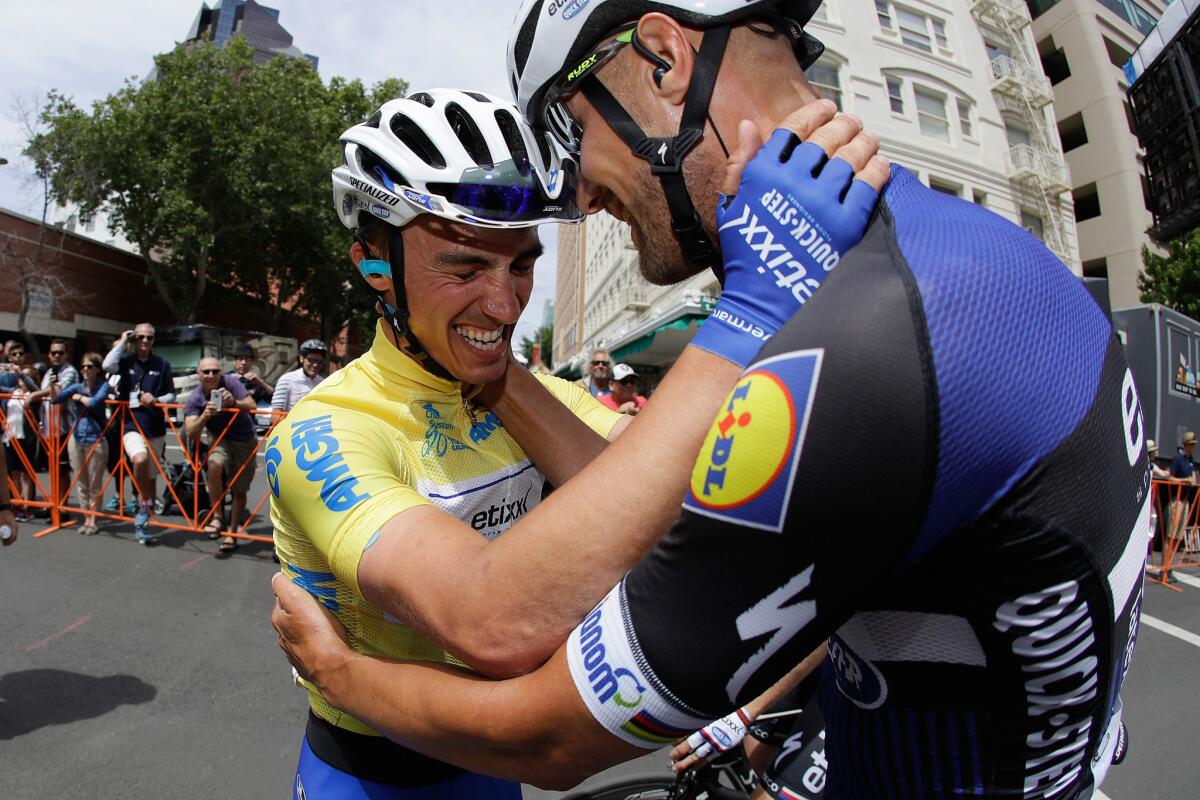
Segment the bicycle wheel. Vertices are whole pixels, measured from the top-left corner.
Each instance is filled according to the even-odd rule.
[[[655,776],[646,776],[620,779],[588,788],[567,796],[564,800],[667,800],[675,783],[671,777]]]

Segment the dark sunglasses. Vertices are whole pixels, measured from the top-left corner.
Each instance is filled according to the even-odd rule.
[[[632,385],[636,384],[636,378],[630,377],[618,381],[616,382],[622,385]]]
[[[600,365],[604,365],[606,366],[610,364],[610,361],[604,360],[591,360],[591,365],[595,366]]]
[[[9,355],[10,358],[20,358],[24,356],[24,351],[12,351]]]
[[[82,365],[82,369],[100,369],[101,367],[100,365],[92,364],[86,364],[86,363]]]
[[[153,341],[156,337],[153,335],[136,335],[134,338],[139,341]]]
[[[66,356],[66,350],[51,350],[48,355],[55,356]]]
[[[305,358],[304,361],[307,364],[318,367],[323,366],[324,360],[313,359],[309,358]]]
[[[221,370],[219,369],[209,369],[205,370],[198,370],[200,374],[205,375],[215,375],[220,374]]]

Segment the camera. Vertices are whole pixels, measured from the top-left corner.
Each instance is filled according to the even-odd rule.
[[[222,396],[219,389],[213,389],[210,394],[210,402],[218,412],[222,410]]]

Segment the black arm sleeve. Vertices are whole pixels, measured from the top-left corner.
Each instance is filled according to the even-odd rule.
[[[925,326],[914,281],[880,219],[807,305],[765,346],[723,408],[698,459],[684,511],[668,535],[626,578],[629,618],[647,664],[670,694],[715,717],[761,693],[828,637],[900,566],[923,519],[935,471],[937,434],[935,382]],[[791,431],[791,450],[781,441],[780,430]],[[779,424],[790,412],[793,425]]]

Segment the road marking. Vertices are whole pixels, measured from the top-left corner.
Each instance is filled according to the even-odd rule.
[[[1179,571],[1174,571],[1174,576],[1178,581],[1194,588],[1200,588],[1200,578],[1190,575],[1184,573]]]
[[[81,617],[75,622],[65,627],[65,628],[41,641],[29,645],[25,648],[25,652],[30,652],[34,650],[44,648],[53,640],[77,629],[86,623],[90,618],[90,614]]]
[[[180,571],[186,571],[191,569],[205,559],[211,558],[213,554],[209,553],[197,557],[181,565],[178,569]]]
[[[1195,646],[1200,648],[1200,636],[1160,619],[1143,613],[1141,618],[1142,623]]]

